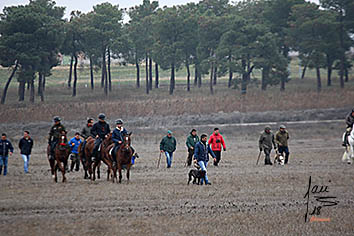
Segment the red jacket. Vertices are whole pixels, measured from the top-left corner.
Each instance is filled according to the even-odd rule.
[[[210,137],[208,142],[209,144],[210,146],[211,144],[211,149],[214,151],[221,151],[221,144],[225,150],[226,148],[225,143],[223,138],[222,135],[218,134],[217,136],[214,132]]]

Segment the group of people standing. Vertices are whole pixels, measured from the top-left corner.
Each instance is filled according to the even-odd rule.
[[[196,129],[192,129],[189,136],[187,137],[186,144],[188,153],[186,163],[190,167],[192,164],[193,160],[202,171],[205,171],[205,184],[210,185],[206,172],[207,172],[207,167],[209,160],[209,153],[213,158],[213,162],[214,166],[218,166],[221,159],[221,155],[222,147],[225,152],[226,150],[225,142],[218,128],[215,128],[213,133],[210,137],[207,143],[208,137],[206,134],[202,134],[199,139]],[[173,154],[176,149],[177,141],[172,135],[172,133],[169,129],[166,136],[161,140],[160,145],[160,152],[165,154],[167,164],[167,168],[171,168]],[[203,183],[203,178],[202,181],[201,183]]]

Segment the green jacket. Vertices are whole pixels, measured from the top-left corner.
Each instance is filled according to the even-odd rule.
[[[275,149],[276,147],[276,145],[274,140],[274,136],[272,132],[268,133],[264,132],[260,135],[259,142],[259,148],[266,149],[272,149],[272,143]]]
[[[168,138],[170,137],[166,136],[161,140],[160,145],[160,150],[166,151],[169,152],[174,152],[176,149],[176,145],[177,143],[175,138],[174,137]]]
[[[49,140],[51,140],[53,136],[54,138],[55,139],[59,139],[59,137],[62,131],[66,132],[66,130],[64,126],[60,123],[57,125],[53,125],[51,128],[49,135]]]
[[[194,136],[190,134],[187,138],[186,143],[186,144],[189,150],[192,146],[194,148],[197,142],[199,142],[199,137],[196,135]]]
[[[289,136],[288,132],[286,131],[283,133],[279,131],[278,130],[275,136],[275,141],[279,148],[279,146],[287,147],[288,146],[288,142]]]

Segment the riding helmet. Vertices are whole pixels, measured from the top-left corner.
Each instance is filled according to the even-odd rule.
[[[114,122],[116,122],[116,124],[123,124],[123,121],[120,119],[118,119]]]
[[[55,116],[53,119],[54,122],[58,122],[62,120],[61,119],[59,116]]]
[[[100,119],[104,120],[106,117],[104,113],[100,113],[98,117]]]

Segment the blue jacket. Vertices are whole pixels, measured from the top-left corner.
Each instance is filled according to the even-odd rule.
[[[209,160],[209,155],[207,154],[211,154],[213,157],[214,158],[216,157],[214,153],[211,149],[208,143],[204,144],[200,141],[195,145],[194,155],[194,159],[196,159],[199,163],[199,161],[203,161],[208,162]]]
[[[69,142],[70,148],[71,146],[72,153],[78,154],[78,148],[82,141],[80,140],[82,139],[76,139],[74,136]]]
[[[0,139],[0,156],[6,157],[7,156],[8,156],[9,151],[12,152],[14,151],[14,149],[10,141],[6,139],[7,140],[4,140]]]
[[[117,144],[118,144],[119,141],[123,142],[123,136],[128,134],[127,130],[123,127],[122,126],[122,130],[120,130],[116,128],[114,130],[112,136],[112,141]]]

